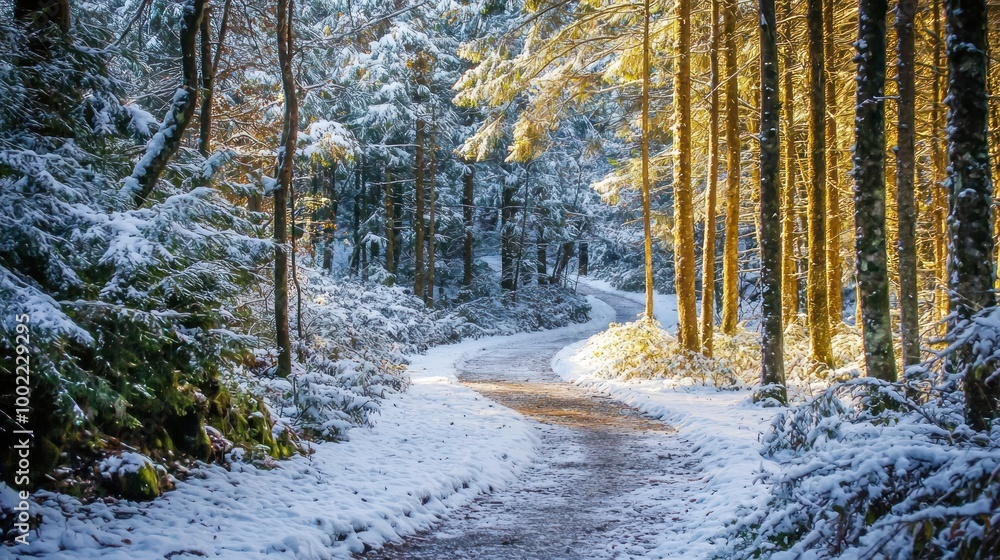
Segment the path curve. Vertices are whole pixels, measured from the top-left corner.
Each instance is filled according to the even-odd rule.
[[[364,558],[386,560],[515,559],[550,560],[642,557],[656,542],[655,526],[662,529],[664,521],[682,516],[691,481],[697,478],[688,446],[667,426],[609,398],[560,380],[549,366],[554,355],[562,348],[579,340],[580,335],[535,343],[495,348],[457,365],[460,381],[489,398],[516,410],[535,422],[540,438],[538,461],[507,489],[482,497],[466,508],[454,513],[431,532],[412,537],[404,543],[368,553]],[[639,304],[623,297],[581,286],[580,292],[598,297],[614,308],[619,321],[630,320],[643,310]],[[651,504],[647,492],[656,485],[657,502]]]

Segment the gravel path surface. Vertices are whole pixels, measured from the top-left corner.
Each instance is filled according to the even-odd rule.
[[[677,438],[667,424],[645,417],[633,409],[559,379],[549,365],[555,353],[578,338],[567,338],[540,343],[497,348],[458,365],[460,381],[487,397],[536,421],[540,440],[538,461],[518,482],[504,490],[485,496],[443,521],[435,530],[363,556],[372,559],[545,559],[637,558],[653,548],[665,522],[684,516],[693,481],[698,478],[687,444]],[[616,310],[618,321],[632,320],[642,309],[631,300],[603,292],[580,289],[603,300]]]

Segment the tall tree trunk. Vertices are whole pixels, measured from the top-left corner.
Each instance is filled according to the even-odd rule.
[[[200,24],[201,46],[201,97],[200,128],[198,142],[198,150],[203,157],[207,157],[211,152],[212,100],[214,88],[214,74],[212,62],[211,23],[211,5],[207,5]]]
[[[422,118],[417,117],[415,128],[415,214],[413,218],[413,227],[415,234],[414,256],[415,260],[414,269],[414,296],[425,300],[424,246],[425,240],[425,188],[424,165],[424,130],[425,124]]]
[[[827,230],[826,234],[827,248],[827,283],[828,303],[831,325],[840,325],[843,321],[843,292],[842,279],[841,232],[839,153],[836,112],[837,114],[836,66],[837,62],[834,20],[834,0],[825,0],[824,5],[824,59],[826,71],[825,97],[826,103],[826,146]]]
[[[180,147],[185,130],[192,119],[196,109],[199,79],[197,40],[206,4],[206,0],[188,0],[184,3],[191,8],[185,9],[180,34],[180,42],[182,57],[183,83],[175,92],[170,106],[158,131],[147,145],[144,155],[136,165],[131,176],[125,180],[125,191],[131,196],[135,207],[142,207],[152,193],[159,178],[170,160]]]
[[[589,268],[589,246],[588,242],[582,241],[579,244],[578,267],[578,276],[588,276]]]
[[[536,274],[537,282],[540,286],[548,282],[547,268],[547,251],[548,243],[545,237],[545,227],[540,225],[537,230],[536,237]]]
[[[387,285],[394,285],[396,278],[397,270],[395,266],[397,249],[395,244],[396,238],[395,232],[397,225],[395,221],[394,194],[394,190],[392,187],[392,174],[390,169],[386,169],[385,174],[385,187],[383,193],[385,209],[385,235],[386,239],[385,264],[385,268],[390,276],[387,280]]]
[[[705,225],[703,252],[702,296],[701,301],[701,352],[709,357],[713,355],[715,286],[716,230],[716,220],[717,187],[719,160],[719,70],[718,55],[721,40],[719,23],[720,11],[720,0],[712,0],[711,7],[710,69],[709,86],[710,91],[709,108],[709,159],[707,181]]]
[[[644,237],[645,287],[645,320],[652,322],[654,317],[653,289],[654,291],[652,248],[651,210],[651,189],[649,169],[649,147],[650,121],[649,106],[651,69],[650,62],[651,53],[650,34],[650,0],[644,0],[644,6],[642,62],[641,123],[642,213]],[[564,256],[569,254],[568,250]]]
[[[429,212],[426,235],[427,249],[427,258],[425,299],[425,303],[429,306],[433,306],[435,296],[434,292],[435,286],[435,256],[436,252],[435,239],[436,224],[435,221],[435,202],[436,196],[435,192],[436,170],[435,142],[432,134],[430,154],[428,189],[428,198]]]
[[[947,288],[949,280],[947,269],[948,254],[947,239],[947,222],[948,208],[947,193],[944,184],[947,160],[947,153],[941,141],[944,134],[941,126],[943,114],[942,109],[944,103],[942,82],[944,78],[943,59],[943,47],[942,10],[939,0],[933,0],[932,7],[933,12],[932,31],[934,43],[932,67],[933,78],[932,89],[932,131],[931,135],[933,172],[932,177],[932,196],[935,248],[935,276],[936,280],[935,301],[939,319],[943,319],[948,315],[949,303]]]
[[[514,205],[514,198],[516,190],[514,186],[504,185],[501,195],[501,288],[509,292],[514,291],[516,287],[514,270],[515,260],[514,242],[516,209]]]
[[[350,268],[351,274],[356,276],[360,274],[361,256],[361,238],[360,233],[362,205],[363,201],[362,194],[361,165],[359,161],[355,166],[354,172],[355,186],[353,213],[353,229],[352,233],[353,247],[352,255],[350,261]]]
[[[898,124],[897,129],[896,170],[897,205],[900,324],[903,363],[904,367],[920,363],[920,343],[917,274],[916,211],[914,188],[915,172],[915,84],[914,51],[915,47],[914,18],[918,0],[899,0],[896,11],[895,26],[897,37]]]
[[[228,28],[228,19],[232,0],[226,0],[224,5],[220,23],[218,39],[216,43],[214,58],[212,54],[211,29],[210,20],[211,6],[207,4],[201,26],[201,54],[202,94],[198,148],[203,157],[207,157],[212,151],[212,122],[215,81]]]
[[[291,349],[288,316],[288,259],[286,247],[288,242],[287,219],[287,204],[293,178],[295,151],[298,127],[298,104],[292,64],[292,58],[294,53],[292,24],[294,0],[279,0],[277,8],[277,34],[278,56],[284,99],[283,122],[276,166],[276,187],[274,191],[274,230],[275,258],[274,273],[275,289],[274,306],[278,355],[277,376],[286,377],[291,373]]]
[[[810,116],[809,135],[810,181],[808,191],[808,229],[809,261],[807,281],[807,291],[810,340],[813,360],[830,368],[834,367],[830,328],[830,317],[827,286],[826,190],[826,82],[823,28],[823,0],[808,0],[807,10],[810,99],[809,108]]]
[[[782,102],[781,107],[784,135],[782,206],[781,219],[782,229],[782,315],[785,328],[796,319],[801,306],[800,297],[800,283],[795,248],[800,240],[797,231],[796,222],[799,217],[795,171],[796,153],[794,107],[795,92],[792,81],[794,61],[792,50],[796,48],[791,39],[791,29],[795,25],[790,0],[782,0],[782,10],[787,34],[782,57]]]
[[[691,175],[691,158],[690,45],[691,11],[690,0],[675,0],[677,34],[675,52],[677,57],[674,81],[675,132],[676,152],[674,160],[674,239],[675,281],[678,307],[678,339],[687,350],[700,351],[697,311],[696,313],[695,270],[693,198]]]
[[[465,228],[463,246],[463,278],[462,283],[463,287],[470,287],[473,281],[474,245],[473,226],[474,212],[474,168],[472,162],[466,162],[463,174],[463,192],[462,197],[463,219]]]
[[[988,108],[986,87],[987,59],[987,17],[986,0],[945,0],[948,72],[949,70],[947,130],[949,161],[947,187],[950,195],[949,240],[952,250],[949,266],[950,311],[955,315],[952,328],[968,320],[979,310],[996,306],[992,203],[992,186],[988,134]],[[964,371],[965,409],[967,423],[976,430],[987,431],[994,420],[1000,417],[1000,378],[989,364],[982,363],[978,349],[963,347],[950,358],[951,367]]]
[[[726,193],[725,239],[723,253],[723,293],[721,327],[723,333],[734,334],[738,323],[739,291],[738,281],[741,161],[738,74],[738,53],[736,49],[737,0],[723,0],[726,64],[726,95],[725,99],[727,168]]]
[[[885,124],[884,90],[886,66],[886,0],[861,0],[859,8],[859,33],[856,45],[858,66],[857,75],[854,164],[856,248],[859,291],[867,375],[894,382],[896,376],[889,298],[889,282],[887,266],[885,206]]]
[[[760,76],[761,92],[760,115],[760,203],[759,234],[761,267],[762,355],[761,385],[771,388],[761,393],[761,398],[773,398],[783,403],[787,401],[784,370],[782,308],[781,302],[782,268],[780,219],[779,139],[778,56],[774,0],[759,0],[760,32]]]
[[[324,239],[323,270],[329,274],[333,272],[333,266],[335,253],[337,226],[337,219],[339,207],[339,195],[336,182],[338,165],[335,160],[331,167],[324,166],[325,174],[329,176],[329,181],[323,183],[328,186],[327,195],[330,201],[329,205],[330,209],[329,221],[324,226]]]

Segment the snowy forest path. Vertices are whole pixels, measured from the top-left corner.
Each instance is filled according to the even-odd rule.
[[[697,474],[689,448],[670,427],[612,399],[561,380],[551,368],[551,359],[560,349],[579,340],[579,336],[513,346],[500,346],[457,365],[461,382],[494,401],[518,411],[535,422],[539,439],[537,462],[510,487],[481,498],[442,522],[436,529],[364,557],[382,559],[575,559],[640,557],[657,543],[657,528],[662,529],[664,522],[682,517]],[[608,293],[581,286],[581,292],[598,297],[613,307],[620,321],[633,318],[642,310],[636,302]]]

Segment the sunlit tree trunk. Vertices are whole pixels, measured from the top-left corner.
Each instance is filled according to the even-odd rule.
[[[827,281],[828,303],[831,325],[839,325],[843,320],[843,301],[841,239],[842,228],[840,206],[840,185],[837,124],[836,115],[838,105],[837,100],[835,62],[837,60],[834,21],[834,0],[826,0],[824,4],[824,58],[827,77],[825,87],[826,111],[826,175],[827,201],[826,205],[827,217]]]
[[[723,254],[723,292],[721,326],[722,333],[734,334],[738,321],[739,294],[738,279],[741,164],[738,75],[738,53],[736,47],[737,0],[722,0],[723,8],[726,62],[726,92],[725,101],[726,123],[726,141],[727,161],[725,235]]]
[[[705,232],[704,236],[701,311],[701,331],[702,353],[711,358],[713,352],[714,304],[716,241],[716,206],[719,159],[719,72],[718,53],[720,48],[719,7],[720,0],[712,0],[711,9],[710,67],[709,86],[710,91],[709,108],[709,157],[706,196]]]
[[[917,0],[899,0],[896,11],[895,27],[897,35],[898,124],[897,129],[896,172],[897,206],[900,325],[903,366],[916,365],[920,360],[920,342],[917,282],[916,208],[914,191],[915,171],[915,84],[914,51],[915,45],[914,22]]]
[[[947,153],[942,141],[944,134],[942,127],[943,115],[942,109],[944,104],[942,83],[944,79],[943,57],[942,10],[939,0],[933,0],[932,8],[933,12],[932,30],[934,45],[932,67],[933,78],[932,87],[932,153],[933,173],[932,196],[935,248],[935,275],[936,281],[935,302],[939,320],[948,315],[949,299],[947,291],[948,281],[947,264],[948,258],[947,235],[947,221],[948,207],[947,194],[944,184],[947,161]]]
[[[988,108],[986,86],[987,13],[985,0],[945,0],[948,73],[948,102],[947,129],[949,163],[947,185],[950,196],[949,240],[952,250],[949,266],[950,311],[954,314],[953,327],[965,321],[982,309],[996,306],[992,206],[992,186],[988,137]],[[966,401],[966,422],[976,430],[988,430],[992,421],[1000,416],[1000,378],[987,362],[983,363],[978,349],[963,347],[950,358],[952,367],[964,369],[964,385]]]
[[[808,231],[809,261],[807,281],[807,308],[812,359],[829,367],[834,367],[831,341],[828,293],[826,219],[826,150],[826,80],[823,25],[823,0],[808,0],[807,9],[808,42],[809,120],[809,161],[810,178],[807,195],[808,205]]]
[[[286,377],[291,373],[291,350],[288,317],[288,267],[286,246],[288,242],[287,219],[287,201],[292,183],[298,126],[298,107],[292,63],[294,50],[292,24],[293,0],[279,0],[277,8],[277,33],[278,59],[284,97],[283,121],[276,168],[276,187],[274,193],[274,231],[275,255],[274,276],[275,288],[274,305],[278,353],[277,376]]]
[[[859,33],[856,45],[858,65],[856,99],[854,163],[856,248],[861,317],[867,372],[869,376],[891,381],[896,379],[896,374],[889,303],[889,282],[887,266],[885,205],[885,124],[884,90],[886,66],[886,42],[885,33],[887,0],[861,0],[859,10]]]
[[[693,351],[700,351],[695,286],[696,270],[694,244],[695,240],[691,172],[691,130],[690,115],[691,111],[690,50],[691,7],[690,0],[675,0],[675,23],[677,31],[675,47],[676,61],[676,72],[674,78],[675,135],[676,149],[674,160],[674,243],[675,276],[678,314],[678,338],[684,347]]]
[[[760,109],[760,201],[759,236],[761,261],[762,365],[761,384],[772,388],[760,395],[765,398],[773,398],[781,402],[788,401],[785,387],[781,293],[782,267],[780,219],[779,137],[778,58],[774,0],[759,0],[761,100]]]
[[[645,280],[645,318],[649,321],[654,321],[653,286],[652,236],[651,221],[651,190],[649,170],[649,150],[650,118],[649,111],[650,77],[651,68],[650,63],[650,0],[644,0],[643,25],[642,71],[641,118],[641,159],[642,175],[641,182],[643,213]],[[564,256],[569,254],[568,250]]]
[[[791,53],[796,47],[791,40],[791,29],[794,24],[790,0],[782,0],[782,17],[786,21],[785,28],[787,33],[782,56],[782,101],[781,105],[783,134],[783,179],[781,211],[782,251],[782,315],[785,328],[798,317],[800,306],[800,285],[795,252],[795,248],[799,241],[796,229],[798,215],[796,195],[795,166],[796,156],[794,106],[795,92],[792,79],[793,75],[794,58]]]

